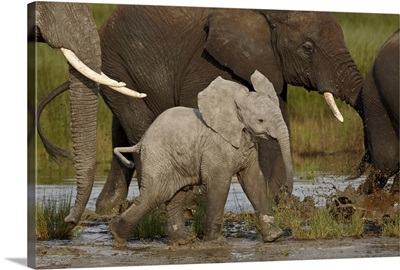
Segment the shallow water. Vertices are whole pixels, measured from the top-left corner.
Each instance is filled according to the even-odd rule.
[[[365,178],[364,176],[354,180],[346,180],[347,176],[324,175],[305,180],[297,177],[294,178],[294,185],[293,194],[302,200],[307,196],[312,196],[315,202],[316,206],[324,206],[326,201],[326,197],[335,193],[335,188],[343,191],[347,186],[351,185],[356,188]],[[74,201],[76,194],[76,190],[75,181],[72,179],[66,179],[63,184],[51,185],[37,185],[36,196],[38,202],[42,202],[44,198],[52,198],[52,199],[72,193],[72,201]],[[236,178],[234,177],[231,184],[230,189],[225,207],[225,211],[227,211],[238,213],[245,211],[253,211],[253,209]],[[95,183],[87,207],[90,210],[95,211],[95,204],[104,184],[105,178],[99,178]],[[128,197],[130,199],[139,196],[139,192],[137,183],[134,179],[130,186]]]
[[[355,180],[346,180],[345,176],[324,175],[320,174],[312,179],[295,178],[293,195],[297,196],[301,201],[307,196],[311,196],[314,200],[316,206],[325,206],[326,198],[330,195],[334,195],[337,190],[343,191],[351,184],[356,190],[361,182],[365,181],[365,176]],[[84,231],[70,240],[58,240],[41,242],[50,245],[107,245],[112,246],[112,237],[109,231],[108,221],[94,220],[81,221],[80,227]],[[225,208],[225,212],[241,213],[245,211],[251,212],[254,211],[236,178],[233,178]],[[71,194],[73,202],[76,192],[74,179],[67,179],[64,184],[58,185],[38,185],[36,192],[37,199],[39,203],[48,198],[54,199],[67,194]],[[247,228],[244,233],[241,222],[231,222],[227,227],[225,232],[226,237],[234,237],[238,234],[247,239],[255,239],[259,237],[255,228]],[[97,198],[104,184],[105,178],[96,181],[87,206],[88,209],[94,211]],[[131,199],[138,196],[139,192],[137,186],[137,182],[134,181],[131,185],[127,199]]]

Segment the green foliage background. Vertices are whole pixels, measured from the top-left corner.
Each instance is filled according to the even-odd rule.
[[[338,106],[345,119],[344,123],[339,123],[332,115],[325,103],[322,96],[314,92],[307,92],[302,88],[289,86],[288,105],[291,124],[291,140],[296,175],[316,171],[321,171],[337,173],[347,173],[348,169],[357,164],[363,152],[363,136],[361,119],[351,107],[337,99]],[[399,15],[378,14],[334,13],[344,31],[346,45],[364,77],[370,67],[377,52],[386,39],[399,27]],[[66,61],[58,50],[52,49],[45,44],[36,44],[37,61],[36,65],[37,69],[36,98],[37,105],[55,88],[68,79],[68,69]],[[42,113],[41,122],[42,128],[47,137],[59,146],[72,150],[72,143],[69,128],[69,95],[66,93],[56,98]],[[111,157],[111,113],[100,97],[100,104],[98,116],[97,176],[101,177],[107,174]],[[39,183],[47,183],[61,180],[75,175],[73,164],[68,161],[64,161],[59,165],[49,158],[40,139],[37,139],[37,170]],[[99,27],[115,7],[115,5],[99,4],[90,4],[94,17]]]

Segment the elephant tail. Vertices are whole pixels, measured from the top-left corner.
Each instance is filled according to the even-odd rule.
[[[114,149],[114,153],[120,160],[124,165],[130,168],[134,168],[134,162],[127,159],[122,153],[133,153],[140,154],[142,142],[141,144],[141,140],[140,142],[133,146],[127,147],[115,147]]]
[[[140,154],[142,145],[142,140],[140,140],[137,144],[132,147],[132,152],[138,154]]]
[[[43,110],[45,106],[49,103],[56,97],[67,90],[69,90],[69,81],[67,81],[53,90],[40,104],[38,107],[37,112],[36,120],[37,124],[37,130],[40,137],[44,145],[45,149],[51,158],[55,160],[58,164],[58,157],[69,159],[72,161],[73,160],[72,156],[68,151],[57,146],[53,144],[50,140],[45,137],[42,131],[40,123],[40,117]]]

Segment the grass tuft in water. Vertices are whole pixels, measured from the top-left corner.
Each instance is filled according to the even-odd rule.
[[[282,207],[278,210],[275,211],[275,221],[277,225],[283,229],[290,231],[293,239],[326,239],[348,237],[361,237],[364,233],[364,216],[362,211],[354,211],[350,216],[346,217],[337,215],[328,209],[323,207],[300,207],[301,204],[297,204],[298,207]]]
[[[382,228],[381,234],[382,236],[395,237],[399,237],[400,233],[400,224],[399,219],[396,220],[391,222],[387,222],[383,223]]]
[[[206,232],[206,212],[207,204],[205,196],[197,196],[195,200],[196,202],[196,208],[192,213],[193,215],[190,227],[191,234],[195,237],[199,237],[200,238],[205,236]]]
[[[167,235],[167,221],[166,214],[165,210],[160,207],[153,209],[144,216],[134,230],[132,231],[131,238],[138,239],[152,239],[150,240],[158,239]]]
[[[57,239],[62,240],[69,240],[78,233],[76,229],[71,228],[70,224],[64,221],[65,217],[69,214],[71,208],[71,204],[72,192],[65,192],[62,194],[58,195],[54,198],[53,196],[49,197],[44,196],[41,204],[36,205],[36,236],[37,240],[44,241]]]

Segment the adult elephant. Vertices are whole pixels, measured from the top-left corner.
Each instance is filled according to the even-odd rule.
[[[74,153],[74,158],[77,176],[77,195],[75,204],[65,221],[75,225],[79,221],[88,201],[94,180],[96,157],[96,120],[97,116],[99,83],[106,84],[122,93],[140,97],[142,96],[124,87],[126,83],[120,83],[110,79],[106,76],[101,75],[101,52],[100,41],[96,25],[93,19],[91,11],[87,5],[76,3],[65,3],[37,2],[29,5],[28,10],[28,42],[45,42],[50,46],[61,50],[70,64],[69,73],[71,130]],[[64,155],[59,148],[53,148],[47,139],[43,135],[38,122],[38,130],[46,148],[51,155]]]
[[[364,85],[361,96],[362,98],[362,111],[361,116],[363,120],[364,128],[365,153],[360,166],[360,173],[364,172],[366,168],[365,163],[372,164],[372,169],[362,187],[363,193],[370,193],[377,189],[382,189],[385,185],[390,177],[395,176],[393,184],[391,188],[391,192],[399,192],[399,49],[399,30],[397,30],[382,46],[377,55],[372,66],[366,76]]]
[[[112,78],[125,81],[130,88],[146,93],[148,97],[142,100],[127,99],[105,87],[101,87],[101,95],[113,113],[112,134],[113,148],[136,144],[155,118],[166,109],[180,105],[190,107],[197,107],[196,101],[197,93],[206,88],[212,80],[219,76],[225,79],[237,81],[251,89],[250,75],[257,69],[272,82],[279,97],[280,107],[288,125],[287,98],[287,84],[302,86],[308,90],[315,90],[325,95],[338,118],[342,121],[341,115],[335,107],[332,95],[341,98],[355,108],[363,79],[345,45],[342,30],[332,14],[323,12],[308,12],[177,7],[139,6],[124,5],[117,8],[99,30],[101,40],[103,69]],[[96,210],[100,213],[119,212],[119,207],[126,198],[129,186],[134,170],[124,168],[114,155],[110,172],[105,185],[97,201]],[[292,191],[293,183],[285,180],[285,171],[279,146],[276,142],[263,140],[259,144],[259,160],[271,194],[277,194],[281,190]],[[139,176],[140,179],[140,164],[137,164]],[[134,161],[138,162],[138,157],[134,155]]]

